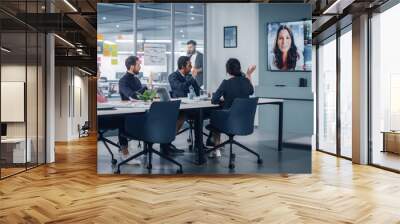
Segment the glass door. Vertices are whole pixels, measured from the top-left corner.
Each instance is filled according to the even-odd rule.
[[[399,29],[393,29],[393,27],[398,27],[398,21],[400,21],[400,3],[379,14],[375,14],[371,19],[371,59],[370,98],[370,139],[372,143],[370,151],[370,162],[374,165],[393,170],[400,171],[400,78],[400,70],[397,51],[400,52],[400,44],[397,39],[400,34]]]
[[[337,145],[336,144],[336,111],[337,91],[336,84],[337,80],[336,65],[336,36],[332,36],[331,38],[320,44],[317,51],[318,57],[318,95],[318,118],[317,149],[323,151],[334,154],[336,154]]]
[[[1,116],[0,173],[0,178],[4,178],[18,173],[45,163],[45,92],[46,87],[45,82],[45,62],[46,58],[45,45],[46,43],[45,34],[25,23],[17,20],[10,16],[0,12],[0,78],[1,84],[0,88],[1,92],[0,106]],[[5,3],[9,8],[14,10],[22,16],[28,13],[45,13],[44,9],[40,6],[44,5],[45,1],[23,2],[10,1]]]
[[[30,142],[27,142],[26,104],[27,76],[27,36],[24,25],[14,27],[18,29],[9,32],[7,28],[2,27],[1,36],[1,86],[1,104],[0,108],[1,112],[2,137],[1,142],[1,177],[3,178],[26,170],[26,163],[31,161],[32,151],[29,150]]]
[[[340,155],[347,158],[352,158],[352,38],[351,25],[342,31],[340,38]]]

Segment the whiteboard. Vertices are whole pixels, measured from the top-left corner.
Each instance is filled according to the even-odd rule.
[[[1,82],[1,122],[24,122],[24,98],[25,94],[24,82]]]
[[[148,66],[151,65],[157,65],[162,66],[166,65],[166,45],[160,44],[144,44],[144,65]]]

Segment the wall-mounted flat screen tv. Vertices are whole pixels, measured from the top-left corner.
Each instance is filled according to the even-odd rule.
[[[304,20],[303,21],[285,22],[275,22],[267,24],[267,64],[267,69],[270,71],[311,71],[312,67],[312,20]]]

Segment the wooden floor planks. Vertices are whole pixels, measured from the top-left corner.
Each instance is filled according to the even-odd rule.
[[[303,175],[280,174],[274,175],[194,176],[97,176],[96,171],[96,137],[91,137],[66,144],[56,144],[56,163],[40,167],[0,181],[0,223],[212,223],[400,223],[400,175],[368,166],[355,165],[348,161],[318,152],[313,152],[313,174]]]

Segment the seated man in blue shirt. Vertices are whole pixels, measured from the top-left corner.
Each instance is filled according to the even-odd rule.
[[[146,86],[142,86],[140,80],[136,77],[139,72],[141,68],[141,63],[138,57],[134,56],[129,56],[125,61],[125,65],[127,69],[126,73],[119,81],[119,92],[122,100],[132,100],[138,98],[138,93],[142,94],[147,88]],[[129,158],[128,142],[127,138],[123,136],[124,124],[125,123],[121,123],[119,130],[119,140],[120,148],[122,153],[121,158],[123,160]],[[127,163],[130,164],[140,164],[140,160],[132,160]]]
[[[128,100],[137,99],[137,97],[138,93],[143,94],[143,93],[147,88],[146,86],[142,86],[141,82],[136,76],[138,75],[141,68],[140,61],[136,56],[131,56],[126,59],[125,63],[127,70],[126,74],[119,80],[119,92],[122,100]]]
[[[190,88],[192,87],[197,97],[200,93],[200,88],[196,80],[191,76],[190,72],[192,68],[190,57],[186,56],[181,56],[178,60],[178,70],[170,74],[168,78],[171,88],[171,94],[173,98],[187,97],[190,92]],[[177,123],[177,132],[180,130],[185,120],[185,114],[180,113]],[[187,112],[186,113],[187,116],[195,117],[195,115]],[[173,151],[184,151],[179,149],[174,148],[172,144]]]
[[[196,81],[192,76],[190,72],[192,68],[190,57],[185,56],[181,56],[178,60],[178,70],[169,75],[168,79],[170,84],[172,93],[172,97],[178,98],[179,97],[187,97],[187,96],[190,91],[189,89],[191,85],[192,86],[194,90],[196,95],[199,96],[200,92],[200,88]]]

